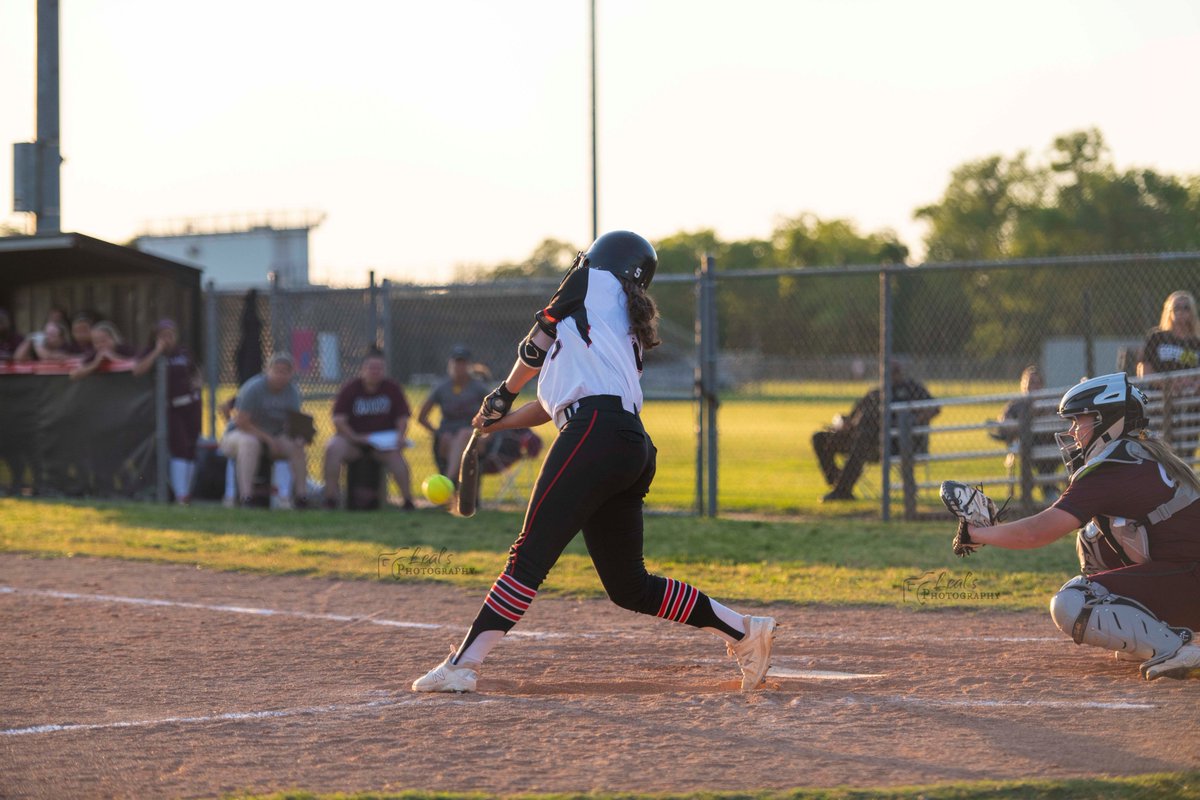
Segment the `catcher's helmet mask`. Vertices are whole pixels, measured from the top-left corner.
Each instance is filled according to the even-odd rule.
[[[650,242],[638,234],[628,231],[613,231],[600,235],[585,252],[579,254],[573,267],[579,266],[607,271],[632,282],[644,289],[648,288],[654,276],[658,262],[657,254]]]
[[[1078,442],[1069,431],[1057,433],[1055,437],[1065,464],[1070,472],[1076,471],[1108,444],[1122,437],[1131,438],[1141,433],[1149,424],[1146,411],[1147,397],[1138,387],[1129,384],[1127,374],[1114,373],[1083,381],[1066,392],[1060,401],[1058,414],[1065,419],[1071,420],[1082,415],[1091,415],[1095,420],[1088,442]]]

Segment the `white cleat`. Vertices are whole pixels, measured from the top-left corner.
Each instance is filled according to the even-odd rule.
[[[466,662],[456,665],[450,663],[455,651],[452,650],[449,656],[439,665],[422,677],[414,681],[411,688],[416,692],[449,692],[466,693],[475,691],[478,677],[477,669],[480,665],[475,662]]]
[[[1144,679],[1149,680],[1165,677],[1179,679],[1200,678],[1200,646],[1189,644],[1183,646],[1172,655],[1153,659],[1145,662],[1141,668],[1141,673]]]
[[[761,685],[770,666],[770,658],[777,621],[771,617],[744,616],[746,631],[744,637],[736,643],[727,643],[728,654],[735,657],[742,672],[741,691],[752,691]]]
[[[1113,652],[1114,658],[1119,661],[1130,662],[1140,662],[1145,660],[1143,658],[1130,651],[1117,650]]]

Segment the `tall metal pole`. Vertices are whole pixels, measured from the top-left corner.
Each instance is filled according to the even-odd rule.
[[[38,195],[35,234],[55,234],[61,231],[60,186],[59,43],[59,0],[37,0],[37,107],[36,168]]]
[[[881,519],[885,522],[890,521],[891,482],[890,477],[891,424],[892,356],[892,335],[891,276],[888,267],[883,267],[880,272],[880,296],[879,300],[880,330],[879,358],[880,418],[881,488]]]
[[[702,281],[706,284],[705,323],[705,338],[706,418],[705,432],[707,439],[706,445],[707,461],[707,516],[716,518],[717,514],[718,472],[718,439],[717,420],[718,392],[718,350],[717,305],[714,258],[706,253],[704,257]]]
[[[371,347],[379,348],[382,344],[381,338],[379,334],[379,330],[377,286],[374,270],[370,270],[369,275],[368,298],[369,314],[367,323],[369,331],[367,336]]]
[[[590,0],[589,34],[590,50],[591,125],[591,153],[592,203],[591,207],[592,241],[598,238],[598,204],[597,129],[597,93],[596,64],[597,60],[596,35],[596,0]]]
[[[705,513],[705,475],[706,429],[705,371],[706,365],[706,330],[707,320],[705,311],[707,290],[704,275],[707,258],[705,253],[697,267],[695,289],[696,304],[695,309],[695,345],[696,361],[694,373],[694,395],[697,415],[695,428],[696,436],[695,479],[695,512],[698,517]]]

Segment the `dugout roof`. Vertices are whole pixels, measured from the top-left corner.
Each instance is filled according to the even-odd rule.
[[[123,332],[141,342],[151,330],[156,315],[176,317],[185,341],[199,353],[200,336],[201,270],[162,257],[78,233],[63,233],[37,236],[0,237],[0,305],[12,312],[22,332],[38,328],[50,303],[75,311],[86,307],[116,321]]]
[[[53,235],[6,237],[0,238],[0,288],[7,290],[17,286],[66,278],[82,278],[115,275],[148,274],[167,278],[199,290],[201,270],[151,254],[77,233],[62,233]]]

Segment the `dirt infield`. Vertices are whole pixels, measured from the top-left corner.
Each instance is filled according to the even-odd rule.
[[[419,696],[407,685],[443,657],[473,616],[482,595],[439,585],[259,576],[110,560],[29,558],[6,553],[0,566],[0,797],[205,796],[246,789],[338,791],[425,789],[513,792],[615,790],[645,792],[927,783],[932,781],[1129,774],[1195,768],[1200,762],[1200,681],[1141,683],[1135,667],[1066,641],[1044,614],[781,606],[764,608],[781,621],[769,690],[746,695],[734,691],[736,670],[718,639],[706,633],[625,612],[603,601],[539,598],[517,631],[489,659],[477,696]]]

